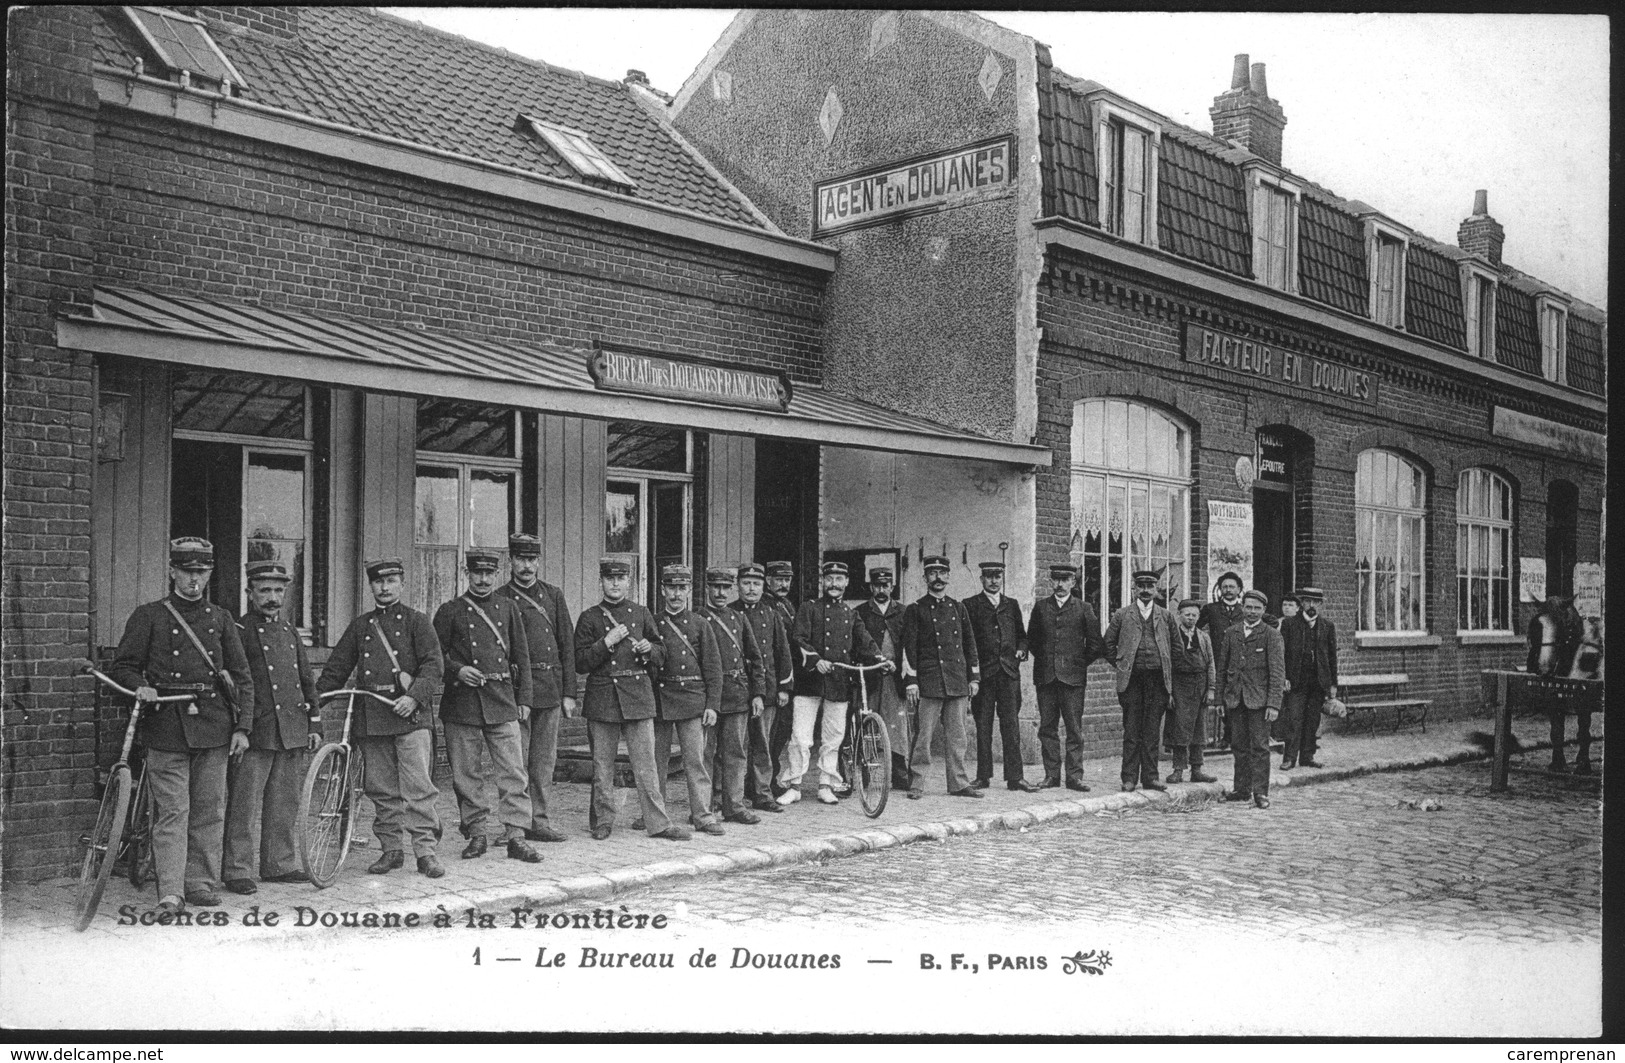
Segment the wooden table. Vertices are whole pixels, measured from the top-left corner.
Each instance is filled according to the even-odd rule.
[[[1574,715],[1603,712],[1603,680],[1547,677],[1519,671],[1483,670],[1486,697],[1492,698],[1495,713],[1494,756],[1492,767],[1492,791],[1505,791],[1508,787],[1511,721],[1514,712]]]

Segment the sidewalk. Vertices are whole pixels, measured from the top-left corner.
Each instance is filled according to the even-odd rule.
[[[1000,829],[1021,829],[1056,819],[1154,805],[1181,807],[1218,800],[1229,784],[1233,767],[1227,754],[1206,765],[1222,783],[1171,785],[1167,792],[1119,791],[1117,758],[1096,758],[1084,762],[1088,795],[1054,788],[1031,794],[1009,791],[997,780],[982,801],[946,796],[941,775],[928,779],[926,797],[915,802],[895,791],[880,819],[867,819],[854,796],[833,807],[819,804],[811,794],[779,815],[763,813],[760,825],[726,824],[722,838],[697,834],[687,844],[654,839],[626,827],[637,806],[633,789],[616,790],[622,808],[613,837],[595,843],[585,829],[589,788],[586,784],[557,784],[555,826],[570,837],[564,844],[536,844],[545,860],[536,866],[508,859],[496,843],[482,859],[462,861],[455,802],[448,788],[442,792],[441,814],[447,829],[439,851],[447,876],[432,882],[408,866],[383,877],[364,873],[377,853],[370,836],[371,805],[364,804],[358,835],[370,848],[353,849],[337,882],[330,888],[262,883],[253,897],[223,893],[223,909],[233,921],[254,905],[291,915],[295,905],[326,911],[418,912],[426,920],[440,905],[455,915],[470,907],[499,912],[518,906],[549,908],[570,904],[585,909],[658,881],[825,860],[919,841]],[[1427,732],[1322,737],[1319,757],[1328,767],[1272,773],[1272,798],[1288,804],[1297,787],[1369,773],[1414,769],[1488,758],[1488,750],[1467,740],[1471,732],[1493,733],[1490,719],[1432,723]],[[65,878],[0,891],[0,930],[70,930],[75,881]],[[118,912],[126,904],[144,912],[157,902],[151,886],[139,892],[117,876],[109,883],[96,920],[84,936],[119,935]],[[1516,719],[1513,728],[1525,751],[1547,747],[1547,723],[1541,716]],[[666,788],[674,821],[686,822],[687,809],[682,778],[672,778]],[[1043,771],[1029,764],[1026,777],[1035,782]],[[1544,767],[1545,755],[1527,760]]]

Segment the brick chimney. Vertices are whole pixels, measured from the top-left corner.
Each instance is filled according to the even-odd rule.
[[[650,85],[649,79],[646,73],[640,70],[634,69],[628,69],[624,81],[625,85],[638,84],[646,87]]]
[[[278,44],[297,45],[301,43],[299,9],[292,6],[174,6],[172,10],[202,19],[214,30],[226,33],[255,36]]]
[[[1501,263],[1505,233],[1504,228],[1487,212],[1487,190],[1476,190],[1472,214],[1460,223],[1457,240],[1458,246],[1465,252],[1485,258],[1498,267]]]
[[[1230,89],[1216,97],[1210,111],[1214,135],[1223,140],[1234,142],[1252,153],[1277,165],[1282,164],[1282,134],[1287,120],[1279,103],[1268,96],[1264,62],[1249,64],[1249,56],[1243,52],[1235,57]]]

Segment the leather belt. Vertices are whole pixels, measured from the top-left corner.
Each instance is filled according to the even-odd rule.
[[[198,693],[209,692],[215,689],[214,684],[209,683],[179,684],[159,683],[153,687],[161,692],[180,693]]]
[[[374,693],[383,694],[393,694],[397,692],[397,688],[396,684],[391,683],[389,684],[371,684],[362,688]]]
[[[481,673],[484,679],[489,682],[512,682],[512,677],[510,673]]]
[[[739,679],[744,678],[746,672],[742,669],[726,671],[722,673],[725,678]]]
[[[613,678],[626,677],[648,676],[648,671],[641,669],[636,670],[622,670],[609,672],[608,675]]]

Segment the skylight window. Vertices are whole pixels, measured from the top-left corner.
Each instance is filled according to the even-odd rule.
[[[244,80],[211,38],[200,20],[165,9],[142,7],[125,7],[125,11],[138,31],[163,65],[175,71],[186,71],[196,77],[242,85]]]
[[[568,164],[584,177],[604,181],[630,189],[636,187],[634,182],[602,153],[585,133],[525,116],[528,122]]]

